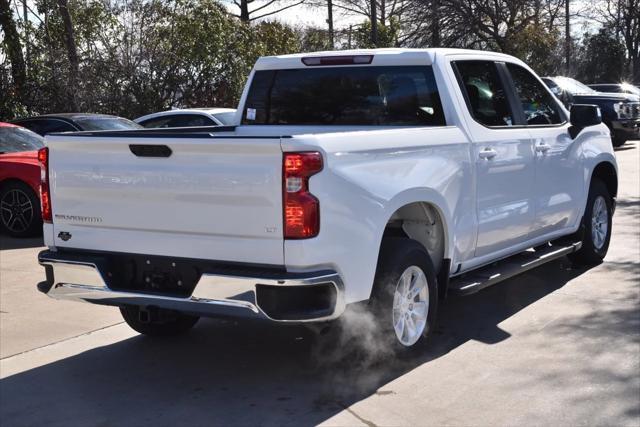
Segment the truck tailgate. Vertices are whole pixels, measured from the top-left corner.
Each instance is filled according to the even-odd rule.
[[[173,135],[108,136],[62,135],[47,136],[55,245],[61,247],[264,264],[283,265],[282,200],[282,154],[279,137],[224,137],[207,134]]]

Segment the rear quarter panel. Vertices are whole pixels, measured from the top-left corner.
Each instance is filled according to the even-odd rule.
[[[321,222],[319,236],[306,240],[285,240],[285,263],[288,270],[308,270],[325,267],[337,270],[344,280],[347,303],[368,299],[371,292],[381,242],[385,226],[394,212],[404,205],[415,202],[428,202],[437,207],[446,229],[445,257],[465,258],[472,253],[475,241],[474,185],[469,157],[469,142],[459,127],[448,127],[375,130],[369,130],[365,134],[357,132],[334,133],[325,135],[301,136],[282,140],[283,151],[321,150],[325,161],[324,170],[310,179],[310,191],[320,200]]]

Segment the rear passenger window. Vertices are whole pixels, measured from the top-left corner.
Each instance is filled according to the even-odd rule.
[[[445,120],[432,69],[428,66],[361,66],[357,67],[334,67],[257,71],[253,78],[243,113],[243,124],[306,125],[367,125],[390,126],[445,126]]]
[[[544,86],[527,70],[517,65],[508,63],[507,67],[510,73],[523,109],[527,124],[532,125],[540,125],[559,124],[565,121],[564,116],[560,108],[552,96]]]
[[[192,114],[181,114],[179,115],[175,115],[169,124],[169,127],[189,127],[208,126],[212,126],[217,124],[214,121],[202,115]]]
[[[514,122],[513,116],[510,110],[508,100],[495,63],[490,61],[455,61],[455,65],[458,72],[459,83],[466,96],[467,105],[475,120],[486,126],[512,126]]]
[[[143,127],[148,128],[165,128],[169,127],[169,123],[172,118],[172,116],[161,116],[163,117],[149,119],[141,122],[140,123]]]
[[[176,114],[174,115],[164,115],[160,117],[147,120],[140,124],[146,128],[163,128],[186,127],[212,126],[217,124],[212,120],[205,116],[196,114]]]

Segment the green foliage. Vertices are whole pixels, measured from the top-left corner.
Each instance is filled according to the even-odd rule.
[[[310,52],[332,50],[329,38],[328,30],[319,28],[306,28],[298,31],[298,36],[300,40],[300,52]]]
[[[598,33],[591,35],[585,34],[583,41],[583,48],[578,59],[578,68],[576,77],[581,81],[588,83],[607,82],[618,82],[623,80],[625,76],[626,62],[625,45],[615,37],[615,32],[607,28],[602,28]]]
[[[393,47],[398,46],[398,38],[400,30],[400,26],[398,20],[394,18],[390,20],[389,24],[385,26],[380,23],[377,26],[377,43],[373,44],[371,37],[371,21],[365,21],[355,30],[353,40],[353,48],[372,48]]]
[[[0,120],[31,114],[68,111],[71,92],[80,111],[110,113],[131,117],[175,107],[235,106],[255,60],[261,56],[331,49],[327,28],[295,28],[276,22],[245,23],[231,16],[217,0],[68,0],[79,61],[79,79],[72,87],[64,27],[56,0],[32,0],[27,2],[32,11],[28,23],[13,16],[19,37],[13,37],[22,48],[10,52],[23,52],[26,73],[11,65],[8,44],[6,35],[0,32],[0,114]],[[335,46],[343,48],[365,48],[402,46],[421,47],[431,45],[434,31],[438,32],[438,44],[443,46],[498,50],[521,58],[542,75],[564,73],[564,39],[560,33],[562,22],[557,13],[564,3],[559,0],[551,0],[543,4],[529,0],[464,1],[440,0],[436,3],[438,11],[434,16],[433,2],[425,0],[402,0],[395,14],[391,14],[391,3],[379,2],[379,17],[385,4],[387,25],[378,24],[378,40],[375,46],[371,42],[371,22],[335,30]],[[595,34],[586,34],[582,44],[575,39],[572,51],[578,78],[587,82],[599,80],[616,81],[622,79],[629,63],[634,71],[637,60],[608,27]],[[349,4],[367,16],[369,2],[349,0]],[[624,25],[618,24],[621,39],[625,39]],[[23,84],[16,83],[27,74]]]
[[[534,69],[538,74],[543,75],[555,74],[559,71],[558,65],[562,63],[562,46],[560,36],[558,30],[550,30],[540,25],[530,24],[521,31],[513,34],[509,40],[505,52],[517,57],[522,60]]]
[[[96,0],[68,0],[80,62],[80,75],[77,87],[69,87],[69,69],[64,40],[64,31],[55,0],[35,0],[40,21],[29,22],[29,28],[20,27],[29,51],[26,87],[18,93],[13,89],[8,65],[0,70],[0,82],[7,87],[0,105],[0,119],[9,119],[20,115],[68,111],[66,91],[75,91],[80,111],[111,113],[133,118],[143,114],[176,107],[235,106],[250,70],[258,57],[296,52],[300,50],[302,34],[289,26],[274,22],[244,23],[230,16],[222,5],[214,0],[119,0],[112,3]]]
[[[0,121],[3,121],[3,118],[8,119],[26,114],[27,111],[25,106],[20,101],[10,80],[10,68],[0,63]]]

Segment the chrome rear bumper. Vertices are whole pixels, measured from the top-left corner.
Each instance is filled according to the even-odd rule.
[[[139,292],[111,289],[104,279],[99,267],[91,261],[70,260],[53,252],[45,251],[39,255],[39,262],[47,271],[47,281],[38,284],[38,289],[52,298],[116,306],[131,305],[175,310],[206,317],[239,317],[263,319],[279,322],[314,322],[332,320],[341,315],[345,309],[343,284],[338,274],[333,271],[324,271],[312,273],[285,273],[276,278],[252,277],[203,273],[190,296],[182,297],[163,295],[156,293]],[[328,309],[315,312],[300,312],[298,317],[287,316],[283,318],[261,307],[257,290],[258,286],[264,286],[276,292],[298,289],[307,289],[332,286],[335,290],[335,297]]]

